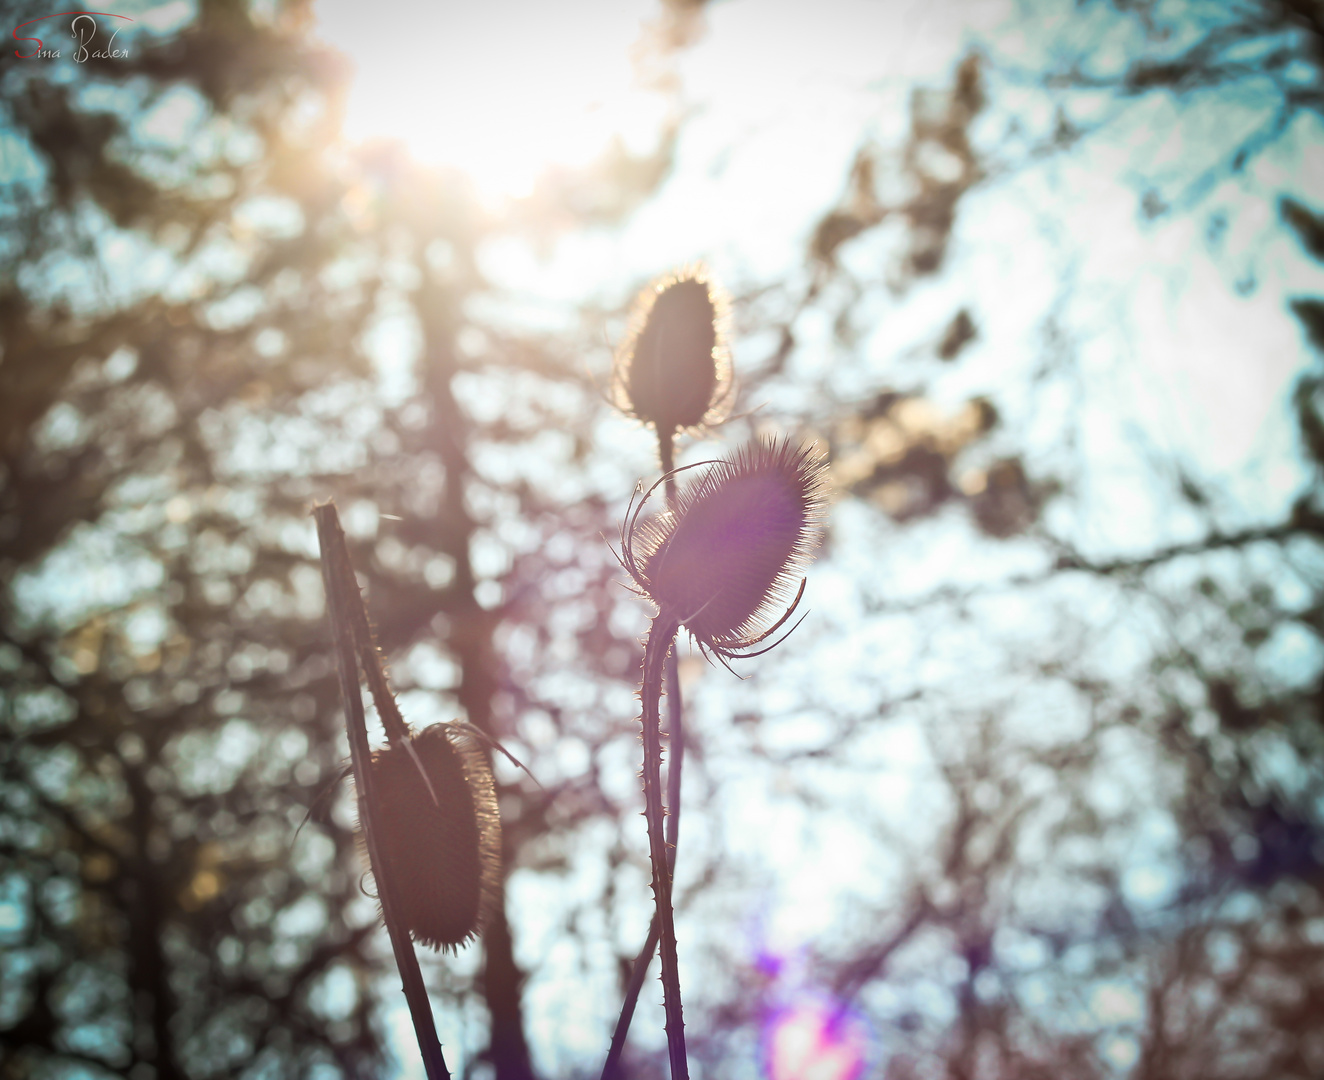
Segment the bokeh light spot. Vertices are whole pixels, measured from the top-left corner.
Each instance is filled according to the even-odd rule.
[[[868,1044],[867,1029],[862,1019],[844,1006],[813,999],[798,1002],[772,1014],[765,1028],[763,1042],[764,1074],[767,1080],[857,1080],[863,1072]]]

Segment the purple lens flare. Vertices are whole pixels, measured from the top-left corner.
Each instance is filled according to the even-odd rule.
[[[766,1080],[860,1080],[868,1057],[869,1037],[867,1025],[859,1015],[844,1005],[820,996],[798,996],[792,1002],[770,1013],[765,1023],[761,1041],[763,1073]]]

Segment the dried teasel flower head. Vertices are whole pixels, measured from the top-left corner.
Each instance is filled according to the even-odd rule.
[[[413,756],[402,743],[373,754],[374,787],[378,793],[379,821],[375,830],[393,884],[401,916],[415,941],[434,948],[454,948],[477,936],[485,924],[499,893],[501,833],[492,773],[481,741],[465,723],[435,724],[412,736]],[[420,763],[428,781],[419,772]]]
[[[725,419],[734,391],[727,337],[730,319],[730,299],[702,265],[687,267],[657,279],[640,293],[633,307],[628,334],[617,354],[612,377],[612,403],[624,412],[654,426],[662,434],[718,424]]]
[[[817,542],[825,497],[825,462],[816,450],[784,440],[753,441],[730,459],[686,467],[705,470],[680,493],[674,507],[655,517],[640,520],[650,490],[628,515],[622,534],[623,562],[640,591],[687,628],[700,644],[723,658],[758,654],[747,651],[779,629],[797,607],[805,583],[792,595],[797,577]],[[772,610],[786,604],[786,611],[769,626]]]

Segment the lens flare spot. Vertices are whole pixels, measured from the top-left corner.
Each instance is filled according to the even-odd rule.
[[[798,1002],[775,1013],[768,1019],[763,1038],[764,1074],[767,1080],[858,1080],[863,1072],[868,1044],[867,1029],[862,1019],[845,1008],[825,1001],[810,1000]]]

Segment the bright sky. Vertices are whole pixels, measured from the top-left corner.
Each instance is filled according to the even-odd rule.
[[[1282,234],[1266,248],[1265,236],[1274,233],[1272,194],[1324,181],[1323,133],[1299,124],[1241,181],[1212,192],[1206,208],[1229,210],[1233,226],[1220,252],[1205,244],[1199,213],[1144,225],[1137,211],[1141,163],[1208,157],[1216,140],[1195,124],[1142,115],[1116,137],[984,189],[964,206],[944,292],[993,322],[980,337],[1005,351],[1020,336],[1028,353],[1065,272],[1076,274],[1079,298],[1067,316],[1086,326],[1092,363],[1149,430],[1222,472],[1252,456],[1285,450],[1282,431],[1266,430],[1301,355],[1299,333],[1282,308],[1284,296],[1304,286],[1311,268]],[[708,8],[704,36],[673,59],[686,122],[673,175],[620,232],[565,235],[549,255],[518,236],[486,245],[483,268],[494,280],[534,301],[570,306],[590,296],[616,302],[664,268],[705,257],[735,287],[760,284],[798,271],[811,222],[838,197],[851,159],[863,136],[887,143],[903,131],[912,87],[945,85],[955,60],[973,41],[994,40],[1021,63],[1040,63],[1009,0],[972,0],[943,4],[841,0],[815,5],[728,0]],[[348,107],[347,134],[354,139],[385,136],[403,139],[419,159],[465,169],[490,204],[528,193],[544,169],[587,165],[618,135],[638,153],[653,147],[671,107],[662,92],[640,86],[640,39],[646,25],[659,17],[654,0],[578,0],[572,5],[439,3],[387,18],[370,18],[351,0],[318,0],[320,32],[358,66]],[[896,353],[906,333],[929,333],[941,299],[909,297],[880,323],[879,354]],[[1231,279],[1253,259],[1262,285],[1247,298],[1235,295]],[[1256,478],[1252,491],[1284,496],[1294,477]],[[866,239],[852,252],[867,263],[871,250]]]
[[[444,2],[392,9],[384,16],[354,0],[317,0],[320,33],[355,62],[359,76],[347,111],[346,134],[353,139],[385,136],[403,139],[422,162],[462,166],[487,198],[526,195],[547,166],[584,166],[601,153],[611,135],[618,135],[642,150],[653,136],[666,102],[637,86],[627,49],[640,36],[642,19],[654,10],[648,0],[579,0],[570,6],[507,0],[478,4]]]

